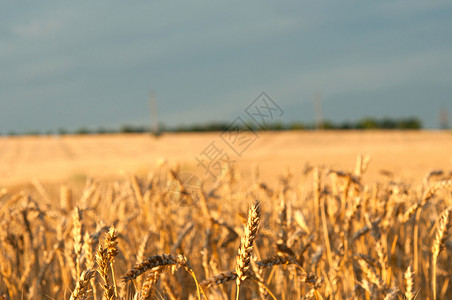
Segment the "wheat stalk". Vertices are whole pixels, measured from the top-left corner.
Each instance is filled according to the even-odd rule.
[[[72,191],[69,186],[65,185],[62,185],[60,189],[60,203],[61,207],[64,211],[69,212],[71,211],[73,207],[72,198]]]
[[[77,278],[80,277],[80,262],[83,243],[82,245],[82,214],[79,208],[77,207],[76,207],[73,214],[73,235],[74,247],[74,251],[76,262],[76,274]]]
[[[452,207],[450,207],[444,210],[439,219],[439,223],[438,228],[435,239],[433,243],[432,250],[432,279],[433,299],[436,300],[436,279],[437,259],[441,251],[445,247],[445,243],[447,238],[448,232],[452,224],[452,217],[451,210],[452,212]]]

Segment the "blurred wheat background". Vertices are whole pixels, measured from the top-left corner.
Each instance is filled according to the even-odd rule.
[[[370,156],[360,155],[342,167],[330,164],[305,164],[303,168],[288,168],[273,162],[271,173],[263,172],[256,162],[245,172],[247,165],[227,164],[215,182],[199,175],[200,185],[186,185],[183,176],[188,169],[175,161],[161,160],[146,172],[132,173],[110,178],[89,176],[56,181],[33,180],[30,184],[12,185],[0,190],[1,239],[0,290],[3,299],[252,299],[447,299],[452,297],[450,278],[452,244],[448,234],[451,223],[452,181],[450,170],[438,169],[415,173],[411,179],[403,179],[397,170],[382,172],[390,166],[375,166]],[[381,170],[370,179],[366,179],[368,169]]]

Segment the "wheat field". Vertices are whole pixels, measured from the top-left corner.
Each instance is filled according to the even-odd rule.
[[[93,151],[86,151],[87,158],[81,159],[83,151],[73,146],[61,146],[61,140],[53,141],[62,152],[61,156],[41,146],[35,146],[36,155],[23,144],[34,143],[29,140],[1,141],[2,146],[22,144],[22,155],[13,156],[4,149],[0,161],[10,163],[0,169],[6,178],[0,187],[0,299],[451,299],[452,242],[449,232],[452,221],[452,178],[449,134],[430,136],[420,133],[396,134],[374,133],[370,137],[353,133],[340,139],[335,134],[328,137],[312,134],[304,137],[288,134],[265,136],[235,163],[224,163],[215,181],[196,173],[196,181],[187,181],[187,174],[195,174],[194,167],[185,161],[199,153],[215,135],[182,137],[178,142],[195,145],[183,153],[171,138],[153,141],[152,155],[143,154],[137,144],[127,143],[134,161],[122,162],[120,176],[108,176],[102,157],[110,165],[127,156],[125,148],[116,149],[117,154],[90,156],[97,151],[114,151],[106,147],[91,146]],[[46,172],[52,173],[65,159],[72,169],[41,176]],[[71,177],[66,174],[75,171],[85,170],[84,176]],[[41,159],[40,166],[34,161],[39,155],[53,159]],[[30,169],[17,167],[29,163]],[[67,145],[75,142],[69,139],[63,141]],[[286,143],[288,148],[274,147]],[[100,142],[113,144],[112,139]],[[381,140],[387,139],[386,149]],[[383,162],[394,159],[393,164]],[[167,159],[159,159],[164,153]]]

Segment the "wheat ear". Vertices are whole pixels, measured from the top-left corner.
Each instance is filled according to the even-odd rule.
[[[436,275],[437,259],[441,251],[445,247],[445,243],[447,239],[449,229],[452,224],[452,217],[451,210],[452,212],[452,207],[449,207],[442,213],[439,220],[439,224],[435,239],[433,243],[432,250],[432,279],[433,299],[436,300]]]
[[[249,274],[251,264],[250,261],[254,245],[254,241],[256,237],[260,220],[260,204],[258,200],[250,207],[248,215],[248,219],[244,235],[243,235],[241,240],[241,244],[239,248],[237,259],[236,271],[237,275],[236,283],[237,287],[237,291],[236,298],[238,299],[239,295],[241,282],[245,280]]]
[[[412,300],[414,297],[414,289],[413,273],[412,266],[410,265],[404,274],[405,282],[405,298],[408,300]]]
[[[160,266],[174,265],[178,264],[178,260],[174,256],[166,254],[161,254],[163,255],[158,255],[152,256],[137,264],[130,269],[122,278],[125,283],[136,278],[145,272]]]
[[[100,244],[96,254],[97,270],[101,277],[102,277],[103,283],[101,285],[104,290],[104,298],[108,299],[116,299],[114,289],[115,288],[110,285],[109,274],[108,276],[109,270],[109,264],[110,262],[108,258],[108,249],[106,248],[104,249]]]
[[[107,258],[110,264],[111,271],[112,275],[112,279],[116,298],[118,296],[118,292],[116,284],[114,269],[113,262],[114,262],[114,258],[118,253],[119,251],[117,246],[118,242],[116,241],[118,237],[118,233],[114,226],[111,226],[109,230],[107,234],[106,233],[105,241],[107,253]]]
[[[90,281],[93,276],[95,272],[93,269],[87,269],[82,272],[75,288],[71,295],[70,300],[79,300],[86,299],[89,291],[88,289],[90,284]]]

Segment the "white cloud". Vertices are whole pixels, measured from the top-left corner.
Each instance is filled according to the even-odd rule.
[[[36,20],[25,24],[14,25],[11,29],[13,33],[22,37],[29,38],[40,38],[50,36],[54,34],[61,29],[61,25],[62,25],[61,21],[54,19],[44,19],[40,20]]]
[[[149,63],[167,61],[171,61],[175,59],[186,58],[205,54],[210,55],[216,51],[223,49],[238,48],[263,40],[272,38],[298,28],[308,21],[297,18],[289,18],[270,12],[260,19],[257,15],[248,16],[242,12],[240,17],[236,17],[232,22],[228,19],[216,20],[209,16],[202,16],[199,11],[189,11],[190,17],[184,15],[182,19],[174,18],[172,24],[167,20],[161,20],[165,25],[156,23],[151,13],[151,24],[143,28],[144,24],[139,21],[126,27],[122,24],[115,24],[115,30],[103,28],[99,29],[98,36],[92,39],[95,44],[89,50],[90,54],[94,51],[103,54],[96,57],[94,64],[109,68],[120,68],[141,63]],[[106,38],[113,33],[120,39]],[[102,42],[105,38],[109,42]]]

